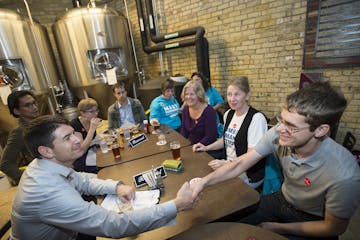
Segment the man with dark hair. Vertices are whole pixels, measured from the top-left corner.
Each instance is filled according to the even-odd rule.
[[[11,239],[15,240],[22,239],[32,240],[47,239],[56,239],[69,240],[76,239],[78,233],[86,233],[87,235],[117,238],[134,235],[169,224],[175,219],[177,212],[189,209],[193,206],[192,193],[188,182],[183,184],[175,199],[146,209],[124,212],[120,214],[113,211],[109,211],[100,206],[82,199],[81,194],[94,195],[117,194],[123,202],[132,200],[135,195],[134,187],[126,185],[121,181],[105,180],[98,179],[96,174],[75,172],[71,167],[74,161],[84,153],[81,144],[82,138],[76,135],[73,129],[65,119],[55,116],[46,115],[29,122],[24,131],[24,137],[29,149],[36,158],[29,164],[22,177],[14,200],[11,219],[12,223]]]
[[[327,136],[334,123],[338,122],[348,103],[341,93],[333,88],[326,81],[312,84],[289,95],[286,100],[278,119],[278,124],[268,131],[252,151],[238,157],[231,163],[225,165],[192,185],[195,198],[204,187],[235,177],[246,170],[264,157],[273,153],[279,161],[283,169],[284,181],[280,190],[273,194],[262,197],[258,209],[252,214],[239,221],[258,225],[262,227],[284,235],[291,239],[335,239],[346,230],[349,220],[359,204],[360,196],[360,170],[352,154],[346,149]]]
[[[125,84],[122,82],[114,85],[112,89],[113,90],[113,94],[117,101],[112,105],[108,109],[108,115],[109,129],[114,129],[119,128],[125,124],[142,124],[146,117],[143,106],[139,100],[127,97],[127,92],[125,88]]]
[[[17,185],[21,177],[22,172],[19,167],[27,165],[32,159],[32,158],[26,148],[23,139],[23,132],[24,124],[35,118],[39,116],[39,111],[35,97],[30,91],[17,91],[12,93],[8,96],[7,100],[9,111],[14,117],[19,118],[19,126],[15,129],[9,134],[8,140],[1,159],[0,166],[0,170],[4,172],[8,176],[9,180],[12,185]]]

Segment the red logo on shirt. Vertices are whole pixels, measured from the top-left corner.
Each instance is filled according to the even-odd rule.
[[[234,130],[237,126],[237,124],[235,122],[233,125]]]
[[[304,179],[304,183],[308,186],[312,185],[311,184],[311,182],[309,178],[305,177]]]

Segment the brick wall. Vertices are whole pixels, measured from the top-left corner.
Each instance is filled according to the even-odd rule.
[[[246,75],[250,78],[252,93],[251,104],[265,113],[268,117],[272,117],[280,111],[281,104],[286,95],[298,88],[302,62],[306,7],[306,0],[225,0],[221,1],[201,0],[156,0],[156,10],[161,34],[197,26],[203,26],[206,31],[205,37],[209,40],[209,49],[212,85],[219,89],[223,95],[226,90],[226,82],[234,76]],[[310,72],[322,72],[325,80],[341,87],[345,95],[349,101],[349,105],[341,120],[337,140],[342,143],[346,131],[351,131],[358,140],[356,148],[360,150],[360,131],[359,127],[360,119],[360,67],[354,68],[328,69],[315,69]],[[135,1],[127,1],[131,23],[139,65],[143,67],[149,79],[158,77],[160,72],[159,53],[146,54],[142,49],[137,16],[135,6]],[[196,70],[195,47],[189,47],[163,52],[164,68],[168,74],[180,73],[189,77],[191,73]],[[55,21],[55,17],[61,15],[65,8],[72,8],[71,1],[59,1],[33,0],[30,5],[34,16],[43,24],[48,27]],[[122,1],[112,1],[107,4],[125,14],[124,7]],[[9,4],[4,8],[13,8],[14,4]]]

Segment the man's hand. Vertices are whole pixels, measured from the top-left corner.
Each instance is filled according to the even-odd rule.
[[[175,200],[176,207],[178,212],[190,209],[193,207],[195,200],[193,197],[192,190],[190,187],[190,186],[189,182],[185,182],[177,193]]]
[[[122,184],[118,185],[117,184],[116,192],[120,200],[124,203],[129,202],[131,200],[135,198],[135,188],[131,186]]]
[[[201,143],[200,142],[195,144],[192,146],[193,153],[194,152],[206,151],[206,146],[205,146]]]
[[[208,163],[208,167],[209,165],[213,170],[217,170],[215,169],[219,168],[227,163],[227,161],[223,160],[219,160],[215,159],[217,160],[213,160]]]

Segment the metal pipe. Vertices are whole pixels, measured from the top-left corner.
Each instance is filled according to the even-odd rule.
[[[140,72],[138,62],[136,53],[135,48],[134,40],[133,38],[132,29],[130,23],[130,19],[126,0],[123,0],[125,7],[127,19],[128,27],[129,29],[131,42],[134,56],[134,58],[136,69],[137,74],[139,83],[141,86],[142,82],[141,79],[142,81],[141,75],[142,73]],[[134,98],[137,98],[136,87],[134,81],[133,83],[133,90]]]
[[[165,69],[163,59],[163,51],[161,51],[159,52],[159,56],[160,72],[162,77],[166,76],[165,75]],[[159,29],[157,26],[158,26],[158,21],[157,14],[154,14],[154,26],[156,35],[158,35],[160,34]],[[152,0],[153,12],[156,12],[156,7],[155,0]]]
[[[205,29],[200,26],[160,35],[156,35],[156,30],[154,22],[154,18],[153,7],[149,0],[145,0],[148,17],[150,32],[151,41],[158,44],[152,47],[148,42],[147,31],[146,25],[144,22],[144,12],[141,0],[136,0],[137,11],[139,19],[141,37],[143,50],[147,53],[157,52],[174,48],[179,48],[184,47],[191,46],[195,45],[196,51],[197,69],[201,72],[210,80],[210,69],[209,64],[208,43],[205,37],[204,39]],[[175,42],[167,43],[162,42],[178,38],[185,37],[185,36],[195,35],[195,38],[183,40]]]

